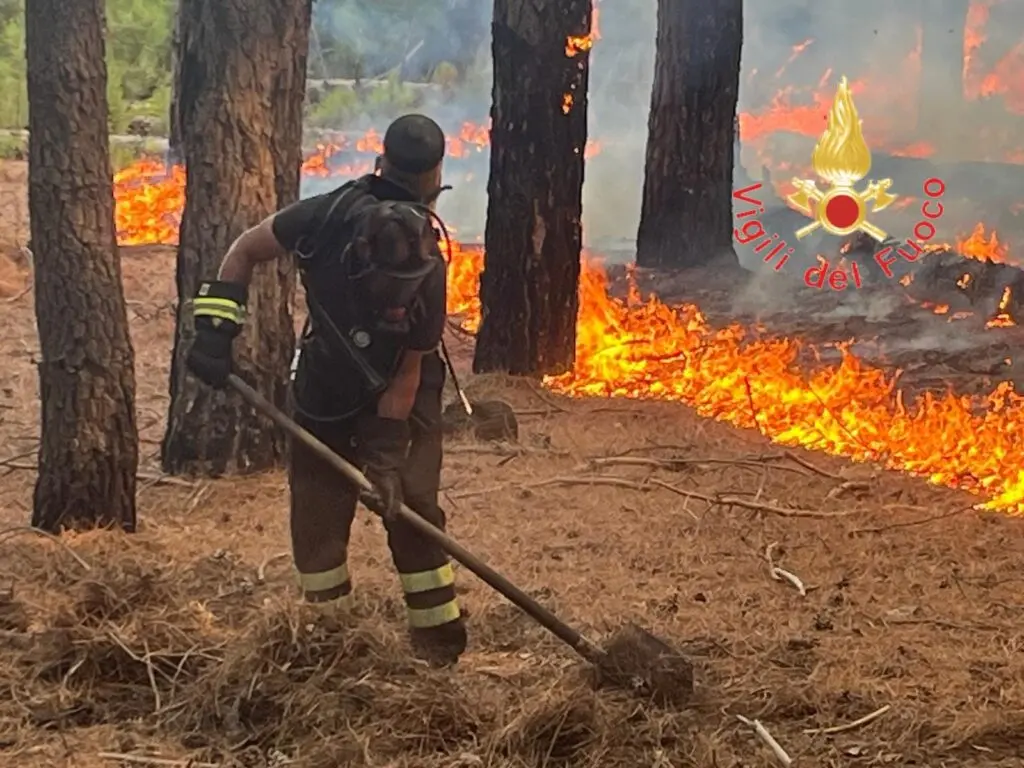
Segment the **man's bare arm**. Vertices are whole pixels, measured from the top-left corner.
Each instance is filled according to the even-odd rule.
[[[420,383],[422,362],[423,356],[428,353],[411,350],[407,350],[404,354],[396,375],[378,401],[377,415],[383,418],[405,420],[410,417],[415,401],[416,394]]]
[[[247,286],[251,283],[253,271],[256,265],[286,256],[287,252],[274,235],[272,227],[273,214],[258,224],[242,233],[231,245],[222,262],[217,279],[222,281],[240,283]]]

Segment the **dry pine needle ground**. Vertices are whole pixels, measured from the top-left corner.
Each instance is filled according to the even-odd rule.
[[[166,407],[166,358],[172,322],[173,258],[155,253],[124,260],[130,311],[146,316],[136,324],[142,433],[147,462],[140,485],[142,529],[135,537],[95,532],[54,541],[19,528],[28,520],[37,415],[31,297],[4,305],[16,332],[4,338],[0,443],[8,448],[0,474],[0,691],[0,764],[21,767],[151,765],[296,766],[657,768],[767,766],[779,763],[744,717],[765,727],[798,765],[1012,766],[1024,755],[1023,533],[1020,521],[965,511],[970,499],[908,479],[808,453],[787,455],[758,436],[702,420],[673,404],[573,403],[496,379],[472,381],[471,396],[509,399],[520,415],[520,445],[508,449],[455,439],[450,445],[444,480],[452,534],[597,639],[631,622],[649,629],[686,654],[696,665],[696,698],[685,708],[659,707],[621,693],[591,690],[587,671],[550,637],[464,570],[458,571],[473,645],[457,671],[432,671],[407,656],[400,595],[378,523],[363,516],[356,524],[351,558],[360,601],[349,618],[297,603],[287,558],[286,487],[281,473],[198,484],[160,481],[151,464]]]

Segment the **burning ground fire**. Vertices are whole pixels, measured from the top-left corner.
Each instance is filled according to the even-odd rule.
[[[1024,451],[1017,436],[1024,427],[1024,400],[1005,382],[985,398],[927,394],[913,403],[905,402],[893,376],[867,365],[844,349],[841,364],[808,373],[798,370],[795,359],[805,344],[792,338],[755,339],[740,326],[712,329],[696,306],[670,307],[652,298],[643,303],[634,289],[625,303],[609,295],[607,275],[596,261],[587,258],[581,277],[577,356],[574,372],[545,380],[550,389],[567,395],[671,400],[689,404],[703,416],[759,430],[779,444],[824,451],[926,477],[931,483],[964,489],[988,498],[986,507],[1024,515]],[[184,195],[184,172],[145,160],[118,173],[115,184],[117,225],[121,244],[175,243]],[[449,274],[449,313],[463,316],[466,329],[474,330],[479,322],[478,282],[483,263],[483,252],[456,243]],[[307,173],[320,174],[324,166],[317,160],[308,164]]]
[[[598,262],[587,258],[581,276],[576,362],[573,372],[544,381],[550,389],[567,395],[669,400],[687,403],[703,416],[759,430],[775,442],[873,462],[985,497],[984,507],[1024,515],[1024,451],[1016,437],[1024,425],[1024,399],[1006,382],[984,397],[926,394],[909,404],[896,386],[898,377],[866,364],[843,347],[841,364],[808,372],[799,370],[796,360],[805,343],[793,338],[754,338],[741,326],[713,329],[696,306],[670,307],[651,297],[644,303],[633,285],[625,302],[610,296],[607,276]],[[184,199],[184,172],[145,160],[118,173],[115,182],[118,241],[123,244],[175,243]],[[782,130],[818,137],[832,96],[834,72],[826,71],[804,105],[798,105],[796,89],[782,89],[762,111],[740,114],[740,131],[745,144]],[[965,36],[964,96],[969,99],[1002,96],[1009,111],[1024,113],[1024,82],[1018,76],[1024,43],[986,74],[977,70],[975,53],[983,42],[987,8],[1000,0],[975,0]],[[303,164],[306,177],[354,176],[372,170],[372,156],[381,151],[381,135],[371,130],[362,136],[326,142]],[[479,325],[478,285],[483,263],[483,251],[456,243],[449,270],[449,313],[463,317],[463,327],[472,331]],[[1011,264],[1006,247],[981,226],[956,246],[966,258]],[[449,139],[448,157],[461,157],[484,150],[489,142],[489,126],[467,123]],[[891,67],[883,74],[888,82],[920,77],[920,35],[899,69],[906,77],[894,78]],[[596,8],[588,36],[566,40],[566,57],[589,50],[599,37]],[[910,141],[891,153],[925,158],[934,151],[926,142]],[[814,41],[795,45],[791,56],[774,75],[778,78]],[[600,151],[600,143],[589,140],[583,154],[589,158]],[[865,79],[852,82],[851,91],[857,95],[869,88]],[[885,93],[881,82],[871,84],[871,93]],[[1004,294],[1001,309],[1011,298]]]

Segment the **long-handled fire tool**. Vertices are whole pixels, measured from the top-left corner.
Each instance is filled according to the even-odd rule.
[[[593,665],[595,683],[620,687],[663,704],[681,705],[688,701],[693,691],[693,668],[691,663],[666,643],[643,629],[631,625],[618,632],[602,647],[563,621],[498,572],[439,529],[430,524],[404,503],[397,514],[423,536],[436,543],[455,559]],[[370,509],[380,506],[377,492],[364,474],[295,422],[235,374],[229,377],[229,385],[253,407],[265,415],[294,439],[300,441],[358,488],[362,499]]]

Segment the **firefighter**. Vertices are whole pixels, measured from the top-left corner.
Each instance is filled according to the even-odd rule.
[[[291,401],[297,422],[342,456],[362,468],[379,492],[390,551],[404,593],[413,648],[420,657],[440,665],[453,664],[466,648],[466,633],[455,592],[453,572],[446,554],[392,514],[395,506],[403,502],[442,531],[446,520],[438,502],[442,452],[441,407],[446,368],[438,351],[446,319],[446,268],[431,221],[433,206],[440,191],[446,137],[429,117],[413,114],[396,119],[387,129],[375,172],[344,184],[333,191],[292,204],[243,233],[228,249],[216,280],[202,283],[193,304],[196,334],[187,365],[198,378],[214,387],[224,387],[232,367],[231,344],[242,328],[249,285],[255,265],[295,254],[309,310],[292,373]],[[341,476],[299,442],[291,442],[289,471],[292,549],[300,585],[306,601],[351,604],[352,582],[347,564],[347,547],[358,494]]]

